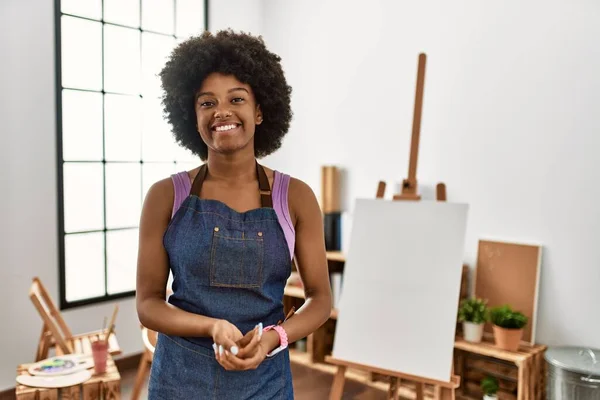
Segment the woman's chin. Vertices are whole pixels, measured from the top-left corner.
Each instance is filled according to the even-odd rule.
[[[248,147],[248,143],[241,143],[238,141],[227,141],[226,144],[224,140],[220,143],[214,145],[213,150],[218,153],[225,154],[233,154],[242,151]]]

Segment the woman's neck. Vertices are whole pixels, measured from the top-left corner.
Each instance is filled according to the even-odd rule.
[[[209,177],[216,180],[223,181],[236,184],[255,181],[257,179],[256,174],[256,161],[253,152],[238,152],[231,154],[216,153],[209,150],[207,162]]]

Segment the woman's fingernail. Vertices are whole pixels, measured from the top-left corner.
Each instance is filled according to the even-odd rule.
[[[238,353],[238,347],[236,346],[232,346],[231,348],[231,352],[233,355],[237,355]]]
[[[223,346],[221,345],[219,345],[219,354],[222,355],[223,353]]]
[[[217,354],[217,346],[214,342],[212,346],[213,347],[215,355]]]
[[[262,336],[263,330],[263,326],[262,322],[260,323],[259,324],[259,331],[258,333],[259,341]]]

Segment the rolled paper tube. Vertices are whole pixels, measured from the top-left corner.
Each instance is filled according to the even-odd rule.
[[[341,211],[340,192],[340,173],[338,168],[334,166],[322,166],[322,187],[321,196],[322,210],[324,214]]]

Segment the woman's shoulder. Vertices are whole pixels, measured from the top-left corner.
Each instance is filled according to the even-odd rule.
[[[153,213],[159,212],[171,216],[175,204],[179,198],[183,198],[185,193],[189,191],[193,178],[197,174],[199,167],[191,170],[183,170],[165,177],[153,183],[148,190],[145,197],[144,204],[144,208],[150,208]]]

